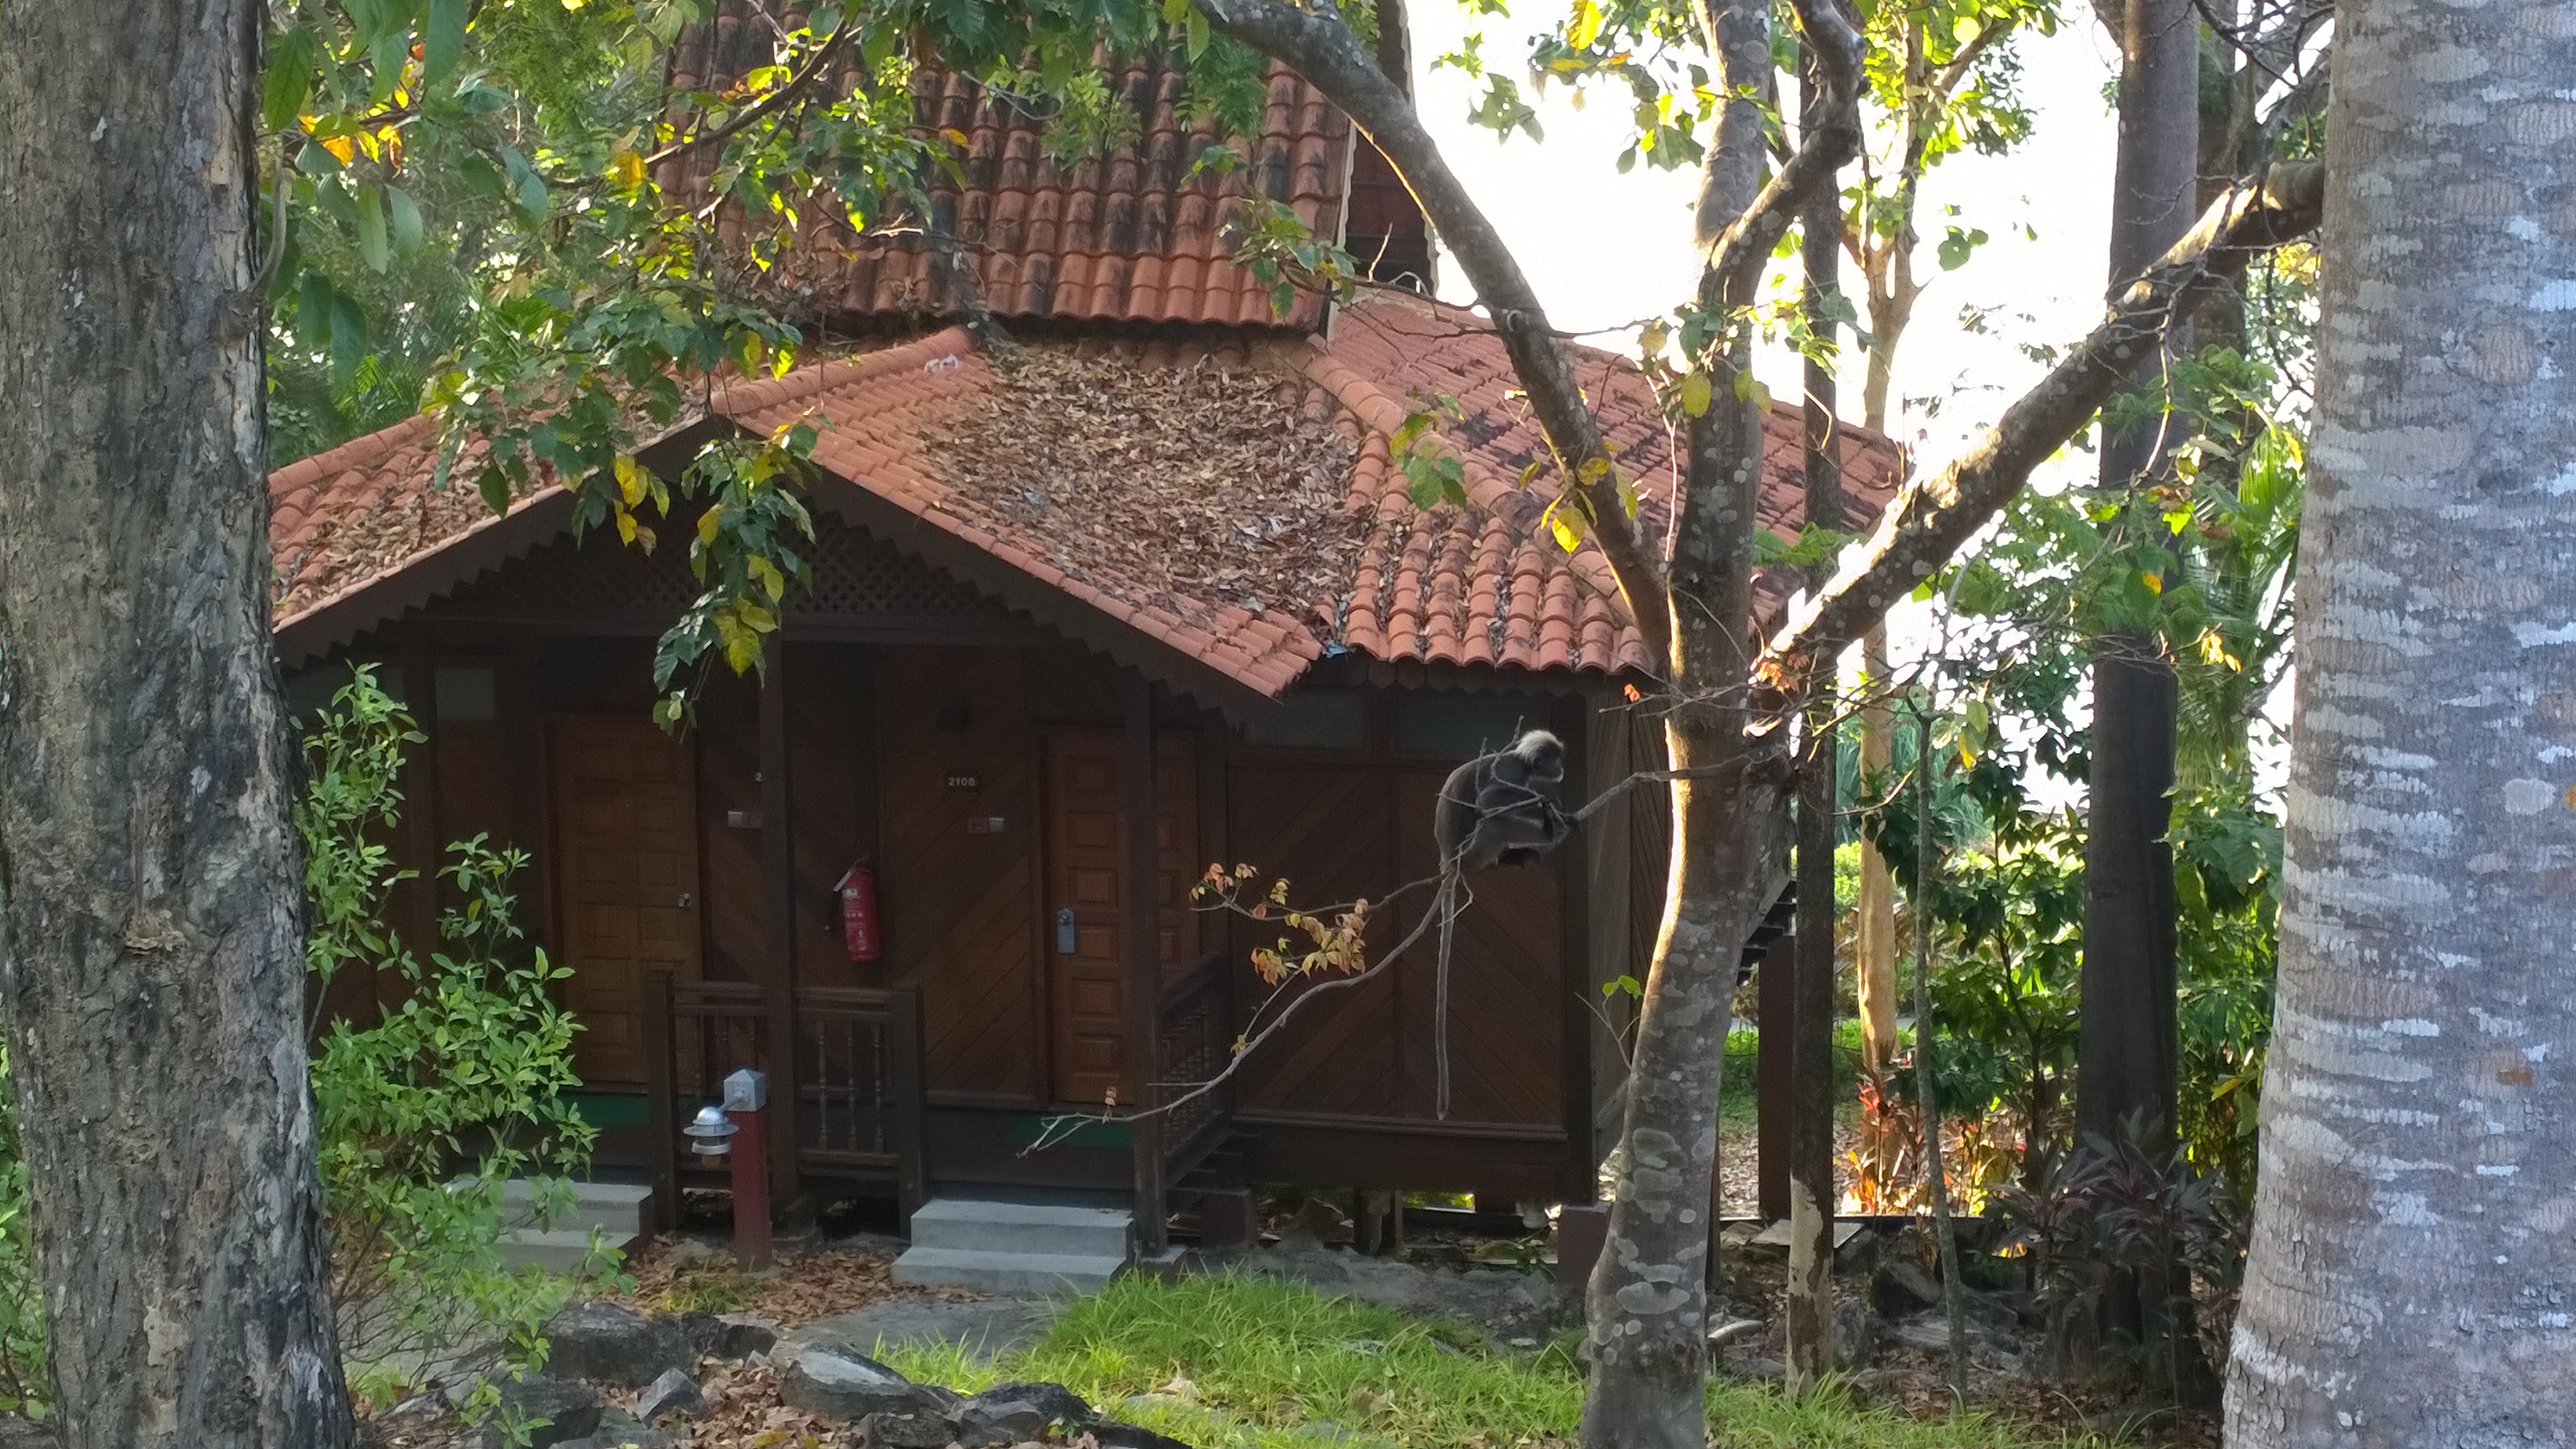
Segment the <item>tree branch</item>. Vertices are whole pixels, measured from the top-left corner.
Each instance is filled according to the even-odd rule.
[[[2187,315],[2200,297],[2238,275],[2256,255],[2308,234],[2318,222],[2325,184],[2322,162],[2275,164],[2263,177],[2243,179],[2212,204],[2199,223],[2152,268],[2117,295],[2110,314],[2034,389],[2013,403],[1998,423],[1939,475],[1909,484],[1891,504],[1862,551],[1817,593],[1799,603],[1754,668],[1755,686],[1783,705],[1795,699],[1814,660],[1834,657],[1944,563],[2021,489],[2033,469],[2081,429],[2160,339],[2174,318]]]
[[[1714,237],[1703,237],[1700,244],[1710,270],[1721,278],[1729,301],[1749,301],[1751,287],[1780,239],[1816,188],[1833,184],[1837,172],[1860,154],[1862,134],[1857,105],[1864,42],[1840,11],[1837,0],[1792,0],[1792,7],[1822,69],[1826,96],[1822,123],[1810,128],[1789,160],[1770,178],[1750,204]]]
[[[643,158],[643,166],[649,169],[692,150],[721,143],[782,110],[809,89],[837,61],[839,51],[846,48],[844,42],[858,27],[847,21],[817,49],[804,70],[738,116],[714,130],[679,139]]]
[[[1586,463],[1611,460],[1575,377],[1571,358],[1551,326],[1530,284],[1498,232],[1449,168],[1405,93],[1389,79],[1336,14],[1305,11],[1277,0],[1200,0],[1199,8],[1218,32],[1286,63],[1342,110],[1394,166],[1487,307],[1538,419],[1588,512],[1592,534],[1614,574],[1651,659],[1668,659],[1668,623],[1660,561],[1623,504],[1613,468],[1582,482]]]

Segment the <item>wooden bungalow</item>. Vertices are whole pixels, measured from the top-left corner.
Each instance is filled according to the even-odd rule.
[[[1188,890],[1210,862],[1249,862],[1305,904],[1375,897],[1434,872],[1430,802],[1456,762],[1540,726],[1569,742],[1574,796],[1624,775],[1658,734],[1629,696],[1647,661],[1595,551],[1562,552],[1516,479],[1543,447],[1486,320],[1419,295],[1433,265],[1422,219],[1375,151],[1293,74],[1274,72],[1266,128],[1240,173],[1189,180],[1171,73],[1139,66],[1124,78],[1142,126],[1132,147],[1068,171],[1042,160],[1028,123],[951,77],[919,82],[920,121],[973,139],[967,182],[938,199],[1014,348],[979,351],[931,257],[900,243],[813,249],[798,282],[824,319],[813,361],[778,379],[725,385],[643,457],[667,473],[717,432],[817,425],[812,586],[794,593],[758,679],[711,678],[694,727],[666,734],[649,722],[651,644],[696,594],[682,558],[570,533],[568,495],[546,489],[493,517],[468,489],[432,490],[433,427],[419,419],[279,470],[271,480],[280,662],[307,706],[361,658],[380,660],[431,736],[413,766],[403,845],[413,864],[478,831],[534,856],[524,902],[534,932],[563,964],[603,1164],[683,1176],[677,1123],[735,1066],[761,1065],[773,1081],[774,1198],[1055,1193],[1135,1209],[1137,1238],[1158,1245],[1170,1196],[1271,1181],[1590,1202],[1621,1059],[1607,1041],[1601,982],[1641,971],[1658,923],[1665,832],[1654,791],[1597,816],[1543,867],[1486,877],[1458,928],[1448,1116],[1434,1114],[1431,957],[1419,951],[1301,1015],[1217,1090],[1145,1121],[1050,1131],[1065,1114],[1167,1099],[1225,1066],[1238,1035],[1279,1008],[1246,963],[1268,926],[1193,909]],[[1285,317],[1227,253],[1219,225],[1246,184],[1287,201],[1388,279],[1348,307],[1302,291]],[[1659,529],[1669,501],[1670,431],[1649,388],[1623,358],[1583,352],[1583,378]],[[1387,446],[1418,397],[1451,396],[1471,508],[1416,509]],[[1785,535],[1804,521],[1795,414],[1773,417],[1763,517]],[[1895,450],[1857,435],[1844,444],[1855,521],[1873,514],[1895,478]],[[853,959],[836,889],[855,866],[873,872],[874,959]],[[678,63],[722,68],[724,44],[699,40]],[[1381,945],[1419,908],[1398,903],[1377,922]]]

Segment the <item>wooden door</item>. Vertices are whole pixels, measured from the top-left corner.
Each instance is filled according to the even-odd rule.
[[[1114,730],[1051,734],[1046,745],[1044,939],[1048,957],[1050,1088],[1056,1101],[1099,1105],[1114,1087],[1123,1101],[1133,1101],[1128,1054],[1130,995],[1125,955],[1124,826],[1119,761],[1122,737]],[[1195,755],[1190,737],[1168,736],[1158,740],[1156,796],[1161,952],[1167,975],[1195,959],[1198,935],[1187,892],[1203,864],[1195,860]],[[1057,923],[1066,909],[1073,911],[1069,950]]]
[[[641,978],[648,968],[670,969],[684,982],[700,976],[699,880],[693,767],[687,748],[638,715],[556,719],[548,730],[560,951],[572,974],[564,984],[564,1000],[583,1028],[575,1038],[576,1067],[588,1085],[641,1085],[647,1078],[638,1020]]]

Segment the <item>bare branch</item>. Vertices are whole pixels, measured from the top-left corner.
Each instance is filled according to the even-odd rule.
[[[1834,657],[1943,564],[2020,490],[2034,468],[2079,431],[2143,358],[2155,350],[2172,319],[2186,315],[2202,295],[2240,274],[2255,256],[2306,234],[2318,223],[2325,184],[2321,162],[2275,164],[2263,177],[2242,180],[2214,203],[2193,230],[2117,296],[2110,314],[2034,389],[2010,405],[2000,421],[1945,471],[1907,486],[1891,504],[1864,549],[1818,592],[1799,603],[1754,668],[1755,683],[1783,702],[1795,698],[1813,660]]]
[[[1574,374],[1572,361],[1501,235],[1449,168],[1405,93],[1384,74],[1338,15],[1303,10],[1276,0],[1201,0],[1200,9],[1220,33],[1289,64],[1336,105],[1392,163],[1487,307],[1545,434],[1572,478],[1579,480],[1588,462],[1610,459]],[[1615,471],[1604,469],[1591,481],[1574,484],[1588,513],[1592,533],[1616,578],[1651,658],[1661,662],[1669,656],[1661,563],[1620,500]]]

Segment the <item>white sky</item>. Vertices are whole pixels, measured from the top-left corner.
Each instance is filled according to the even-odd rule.
[[[1917,274],[1935,277],[1899,350],[1896,395],[1945,397],[1938,417],[1891,418],[1890,432],[1917,448],[1919,467],[1937,467],[2042,371],[2016,344],[2072,342],[2100,319],[2106,271],[2113,124],[2102,95],[2117,55],[2098,27],[2070,21],[2055,37],[2023,40],[2024,92],[2039,117],[2033,138],[2003,158],[1957,155],[1933,170],[1918,217],[1926,239]],[[1612,163],[1631,136],[1624,93],[1611,90],[1578,111],[1561,83],[1540,98],[1524,83],[1541,116],[1547,139],[1502,141],[1464,118],[1482,87],[1455,70],[1429,68],[1471,28],[1483,28],[1487,63],[1507,69],[1527,54],[1527,39],[1558,18],[1554,4],[1525,0],[1513,17],[1472,17],[1447,0],[1417,0],[1410,16],[1418,107],[1446,157],[1514,249],[1557,326],[1582,331],[1662,313],[1690,296],[1700,264],[1689,243],[1689,209],[1697,174],[1639,167],[1622,177]],[[1941,274],[1931,252],[1953,206],[1960,224],[1984,229],[1993,239],[1957,272]],[[1760,371],[1777,396],[1796,396],[1796,362],[1784,350],[1764,359]],[[1956,320],[1963,305],[1998,308],[1986,336],[1963,333]],[[1846,411],[1857,417],[1860,369],[1855,356],[1844,369]],[[1442,266],[1443,296],[1472,299],[1453,265]]]
[[[2033,137],[2003,157],[1957,154],[1932,170],[1917,219],[1923,242],[1916,275],[1932,278],[1899,349],[1888,431],[1914,449],[1917,472],[1936,470],[2045,371],[2020,345],[2066,346],[2088,332],[2103,314],[2115,125],[2103,92],[2117,68],[2117,49],[2080,9],[2070,7],[2069,23],[2053,37],[2021,40],[2023,94],[2038,116]],[[1512,247],[1558,328],[1602,329],[1665,312],[1691,296],[1700,264],[1688,237],[1695,171],[1615,170],[1614,160],[1631,138],[1624,91],[1606,91],[1578,111],[1561,83],[1539,97],[1519,69],[1532,37],[1558,18],[1554,0],[1524,0],[1512,17],[1473,17],[1449,0],[1421,0],[1409,7],[1417,105],[1447,159]],[[1481,27],[1487,65],[1515,75],[1542,118],[1543,143],[1518,133],[1507,143],[1465,118],[1484,86],[1432,62]],[[1928,607],[1907,604],[1889,620],[1896,669],[1934,646]],[[1940,273],[1932,248],[1952,219],[1992,238],[1955,272]],[[1777,398],[1797,396],[1799,363],[1786,348],[1772,348],[1756,367]],[[2092,457],[2077,453],[2044,465],[2035,481],[2043,488],[2091,474]],[[1840,377],[1843,412],[1857,421],[1862,363],[1850,348]],[[1473,300],[1456,267],[1443,261],[1440,292],[1451,301]],[[1995,308],[1982,335],[1960,328],[1962,307]],[[1630,348],[1632,340],[1601,336],[1597,345]]]

